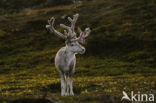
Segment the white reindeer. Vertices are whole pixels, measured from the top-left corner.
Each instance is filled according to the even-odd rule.
[[[86,28],[84,32],[79,28],[79,30],[80,34],[78,38],[74,30],[76,22],[78,18],[79,14],[75,14],[72,20],[69,16],[68,19],[71,23],[71,27],[67,26],[63,24],[60,24],[61,27],[68,30],[68,33],[65,29],[63,34],[54,29],[54,24],[55,18],[53,17],[49,20],[48,21],[49,25],[46,25],[46,28],[49,28],[54,34],[63,39],[67,41],[65,43],[66,45],[59,50],[56,55],[55,60],[55,65],[58,70],[60,74],[61,82],[61,96],[74,95],[73,91],[72,82],[72,77],[75,69],[76,59],[75,54],[79,53],[82,54],[85,52],[85,48],[81,45],[80,46],[79,42],[83,43],[85,42],[85,38],[89,35],[91,31],[90,28]],[[68,80],[66,84],[66,78],[65,73],[68,73]],[[70,93],[69,91],[70,88]]]

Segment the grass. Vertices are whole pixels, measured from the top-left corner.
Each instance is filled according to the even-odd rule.
[[[128,92],[132,91],[155,92],[155,78],[156,80],[155,73],[155,68],[152,68],[141,66],[132,62],[133,63],[122,61],[121,61],[114,59],[110,58],[112,59],[105,58],[107,59],[101,59],[93,57],[89,57],[91,58],[80,58],[76,61],[78,61],[75,74],[73,79],[75,96],[73,97],[61,97],[60,94],[60,82],[59,75],[56,69],[55,68],[53,63],[45,63],[39,64],[36,66],[29,67],[29,65],[28,64],[20,68],[20,67],[15,66],[16,68],[11,69],[7,70],[5,67],[2,71],[6,70],[9,72],[3,72],[3,75],[0,75],[1,81],[0,79],[1,93],[0,95],[2,100],[10,101],[17,100],[20,102],[25,99],[29,101],[33,101],[30,99],[42,99],[46,93],[46,99],[49,98],[55,99],[60,101],[60,100],[67,103],[96,103],[96,102],[100,103],[112,101],[111,97],[112,98],[115,98],[115,102],[119,102],[121,97],[122,97],[122,91],[124,90]],[[104,100],[108,97],[109,97],[108,101]],[[83,61],[82,63],[79,61]],[[24,101],[21,103],[25,103]],[[43,53],[38,53],[41,54]]]
[[[89,102],[90,103],[94,103],[95,101],[99,103],[102,103],[106,96],[113,97],[113,96],[118,99],[116,100],[119,101],[119,98],[122,96],[121,91],[125,90],[125,91],[129,92],[132,90],[137,91],[141,91],[145,92],[147,90],[151,90],[149,91],[155,92],[155,78],[148,77],[146,78],[142,76],[137,77],[136,75],[132,76],[124,75],[120,77],[112,77],[107,76],[99,77],[77,77],[73,79],[74,85],[75,97],[60,97],[60,83],[59,78],[56,78],[48,76],[41,74],[43,75],[38,75],[33,78],[25,79],[24,80],[20,78],[16,79],[14,77],[10,83],[9,81],[1,83],[1,86],[4,86],[2,90],[3,91],[1,95],[4,97],[7,96],[7,100],[9,95],[12,98],[16,96],[17,97],[21,99],[24,94],[25,98],[32,98],[32,96],[38,98],[42,98],[45,93],[47,94],[46,97],[49,98],[55,98],[55,99],[64,101],[68,103],[74,103],[72,102],[78,103],[80,102],[85,103]],[[7,87],[9,84],[9,88]]]
[[[155,84],[156,86],[156,67],[155,30],[155,20],[156,14],[154,10],[155,6],[155,2],[151,0],[147,2],[144,0],[130,0],[126,1],[120,0],[116,1],[110,0],[101,0],[97,1],[93,0],[80,4],[75,10],[74,5],[58,6],[52,8],[34,9],[36,10],[25,11],[18,13],[3,15],[4,20],[0,20],[0,102],[5,103],[48,103],[50,100],[55,102],[70,103],[113,103],[114,100],[116,103],[120,102],[122,95],[122,91],[125,90],[128,94],[131,91],[137,92],[138,91],[149,93],[150,92],[155,93],[156,91]],[[78,12],[80,15],[77,25],[84,29],[87,26],[91,27],[92,31],[91,35],[87,39],[85,46],[87,51],[84,55],[77,55],[77,60],[76,71],[73,79],[75,96],[61,97],[60,94],[60,82],[59,75],[54,65],[54,58],[56,53],[64,44],[64,42],[45,29],[45,25],[47,24],[47,20],[53,15],[56,19],[55,27],[59,30],[62,31],[57,24],[63,23],[67,24],[69,23],[59,17],[64,15],[71,16]],[[123,101],[126,103],[129,101]]]

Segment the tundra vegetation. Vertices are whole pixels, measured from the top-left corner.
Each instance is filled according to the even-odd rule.
[[[58,4],[54,6],[38,6],[39,4],[30,9],[21,9],[9,11],[1,6],[0,11],[0,102],[3,103],[43,103],[47,103],[51,101],[57,101],[65,103],[110,103],[114,101],[116,103],[121,102],[122,95],[122,91],[126,91],[126,93],[130,93],[131,91],[143,93],[156,93],[156,34],[156,0],[88,0],[77,4],[76,9],[74,4],[71,3],[67,4]],[[75,73],[73,79],[73,87],[75,95],[74,96],[60,97],[60,83],[59,74],[54,65],[54,58],[57,51],[64,45],[64,41],[56,37],[45,28],[48,19],[53,16],[58,19],[54,22],[57,26],[54,27],[58,30],[64,32],[57,24],[63,23],[64,24],[69,24],[66,17],[71,16],[77,13],[81,15],[76,25],[81,27],[83,31],[86,27],[90,27],[92,31],[85,44],[86,50],[85,55],[78,55]],[[16,4],[12,3],[12,7]],[[25,5],[31,2],[26,2]]]

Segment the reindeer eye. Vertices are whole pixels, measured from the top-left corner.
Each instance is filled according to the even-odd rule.
[[[74,44],[71,44],[71,46],[74,46]]]

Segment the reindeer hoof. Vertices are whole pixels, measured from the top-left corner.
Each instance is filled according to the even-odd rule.
[[[61,96],[66,96],[66,94],[65,93],[61,93]]]
[[[61,96],[66,96],[63,94],[61,94]]]
[[[65,96],[69,96],[69,93],[65,93]]]
[[[71,94],[69,95],[74,96],[74,93],[72,92],[69,93]]]

